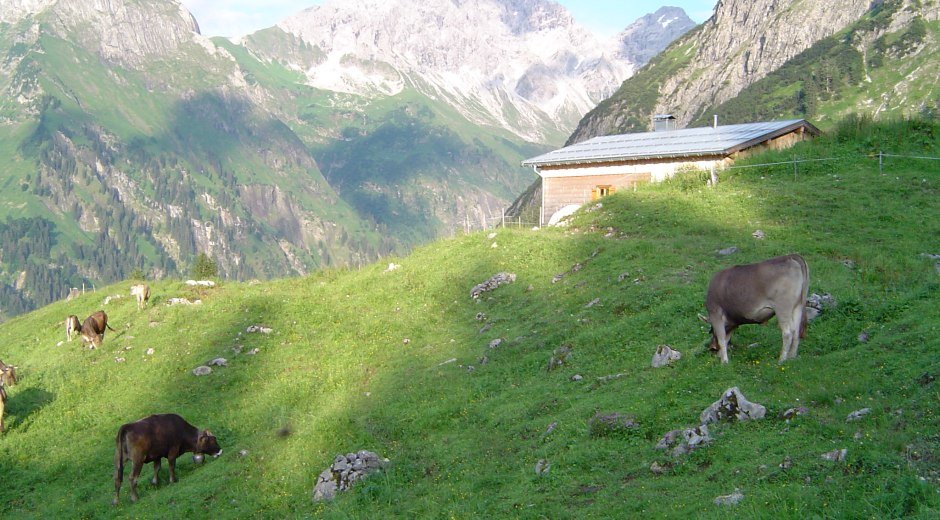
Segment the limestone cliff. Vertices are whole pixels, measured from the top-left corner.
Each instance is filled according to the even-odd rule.
[[[594,136],[621,131],[647,131],[650,116],[657,113],[669,113],[676,116],[680,127],[687,125],[706,107],[731,99],[743,89],[764,77],[818,41],[834,34],[857,20],[873,6],[869,0],[718,0],[714,14],[702,26],[679,39],[631,80],[627,80],[618,92],[584,117],[568,143],[578,142]],[[646,85],[635,85],[641,79],[646,79]]]
[[[99,56],[111,62],[127,66],[138,66],[148,59],[171,56],[182,43],[192,42],[198,36],[199,29],[195,19],[179,2],[163,0],[142,0],[131,3],[121,0],[6,0],[0,7],[0,21],[13,23],[28,16],[50,23],[58,36],[69,39],[90,49],[95,49]]]

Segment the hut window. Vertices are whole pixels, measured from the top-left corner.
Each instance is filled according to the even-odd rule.
[[[602,197],[612,194],[615,190],[612,185],[597,185],[592,191],[592,201]]]

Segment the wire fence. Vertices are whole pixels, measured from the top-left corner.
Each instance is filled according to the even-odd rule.
[[[938,161],[940,157],[913,155],[895,154],[880,152],[876,154],[862,154],[820,158],[800,158],[795,156],[790,160],[753,164],[733,165],[711,170],[711,184],[718,183],[718,172],[729,170],[756,168],[775,166],[791,165],[794,176],[798,175],[800,164],[839,161],[844,162],[855,159],[878,159],[879,175],[884,172],[886,158],[893,158]],[[485,218],[473,225],[468,218],[464,229],[466,233],[482,230],[502,228],[540,228],[544,223],[524,219],[521,215],[517,216],[505,215],[505,208],[502,215]],[[579,203],[583,204],[589,201]]]

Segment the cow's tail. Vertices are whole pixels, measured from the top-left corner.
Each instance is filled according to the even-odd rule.
[[[114,460],[115,470],[114,477],[116,489],[120,484],[123,480],[123,476],[126,442],[126,427],[122,426],[119,430],[116,439],[116,446]]]
[[[116,331],[116,329],[112,328],[106,321],[105,326],[112,331]]]
[[[802,273],[801,302],[802,302],[801,315],[801,319],[799,331],[799,338],[801,339],[805,337],[807,325],[807,313],[805,307],[808,295],[809,277],[809,271],[808,266],[804,259],[800,256],[796,254],[796,258],[801,267]]]

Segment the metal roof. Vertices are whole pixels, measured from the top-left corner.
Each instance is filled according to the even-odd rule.
[[[653,132],[600,136],[534,157],[521,162],[523,166],[539,166],[613,162],[665,158],[675,158],[709,156],[724,156],[745,149],[804,127],[814,135],[818,135],[820,130],[803,119],[742,124]]]

